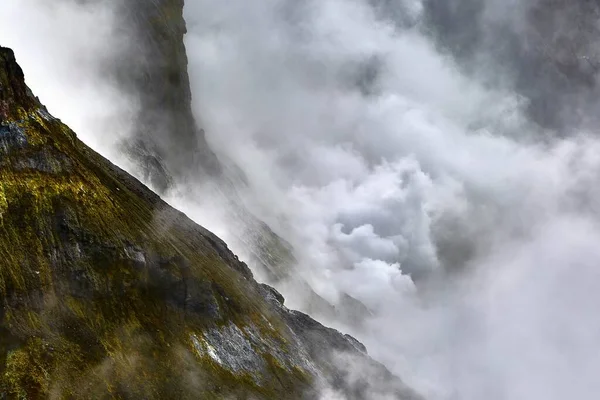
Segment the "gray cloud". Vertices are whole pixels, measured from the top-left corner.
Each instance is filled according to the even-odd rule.
[[[530,398],[564,398],[571,391],[586,399],[594,396],[596,386],[590,375],[599,361],[595,354],[578,351],[578,337],[594,330],[597,319],[588,312],[577,285],[586,280],[588,297],[598,285],[590,246],[597,236],[597,195],[592,182],[598,171],[597,140],[566,119],[542,125],[531,107],[559,90],[542,77],[521,88],[519,84],[527,76],[526,64],[535,54],[521,56],[515,47],[503,53],[501,42],[528,37],[520,11],[533,5],[521,2],[508,11],[496,2],[455,2],[418,4],[409,2],[308,1],[299,6],[283,0],[250,5],[238,1],[221,4],[208,0],[186,6],[191,32],[187,39],[197,109],[202,110],[214,148],[237,162],[247,172],[254,210],[294,245],[299,261],[298,273],[308,280],[316,291],[333,302],[347,294],[367,305],[375,316],[354,334],[366,342],[372,354],[433,399]],[[482,29],[487,36],[471,45],[468,68],[464,67],[465,55],[442,49],[429,25],[434,10],[460,35],[449,44],[476,39]],[[549,132],[546,128],[569,126],[571,134]],[[488,46],[493,31],[499,33],[498,47]],[[577,269],[581,276],[570,282],[573,265],[588,265]],[[413,10],[399,18],[384,10]],[[557,100],[555,106],[567,112],[567,102]],[[454,12],[464,13],[464,19],[451,20]],[[416,286],[407,274],[420,278]],[[436,29],[445,34],[443,20]],[[581,368],[565,368],[573,362]],[[510,57],[510,64],[497,61]],[[290,295],[294,287],[283,288]]]

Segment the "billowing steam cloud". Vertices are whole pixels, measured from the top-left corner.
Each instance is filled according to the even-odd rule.
[[[547,139],[567,134],[545,130],[563,124],[540,124],[539,101],[560,91],[543,78],[519,88],[525,61],[500,62],[507,54],[517,58],[519,51],[503,48],[501,55],[485,40],[472,46],[469,56],[438,48],[429,32],[442,3],[342,1],[270,1],[251,5],[241,1],[219,2],[207,0],[187,5],[187,17],[191,33],[187,40],[197,109],[201,111],[214,148],[238,162],[249,178],[256,212],[293,244],[300,262],[299,271],[321,295],[334,302],[345,293],[368,306],[374,317],[354,333],[366,342],[373,355],[434,399],[555,399],[570,397],[592,398],[597,391],[593,371],[600,366],[600,357],[583,349],[593,345],[600,320],[593,313],[599,281],[594,244],[600,237],[597,221],[598,197],[593,183],[598,175],[598,141],[581,130],[565,139]],[[463,8],[463,24],[452,28],[469,36],[472,31],[499,32],[524,37],[525,17],[534,3],[521,2],[509,12],[493,3],[448,1],[448,12]],[[556,115],[571,110],[561,98],[547,98]],[[385,10],[405,10],[398,19]],[[469,24],[467,20],[469,2],[474,11]],[[490,20],[502,26],[485,29]]]
[[[202,116],[210,143],[221,158],[231,160],[244,171],[249,185],[239,188],[253,211],[293,245],[298,264],[295,271],[318,293],[335,304],[348,295],[365,305],[371,316],[349,329],[367,345],[371,354],[431,399],[480,400],[594,398],[600,389],[594,372],[600,369],[600,320],[594,307],[600,300],[600,239],[599,212],[600,142],[594,134],[592,106],[580,106],[595,93],[594,44],[582,31],[583,22],[572,25],[576,17],[549,15],[548,1],[517,1],[513,7],[499,7],[500,1],[268,0],[260,2],[199,0],[186,4],[188,27],[187,45],[196,111]],[[27,27],[0,26],[0,38],[16,50],[35,90],[57,115],[63,116],[89,142],[118,140],[91,128],[93,120],[109,121],[115,92],[95,81],[105,38],[111,38],[111,13],[100,8],[35,10],[39,2],[30,1],[26,12],[18,1],[3,0],[0,13],[31,22],[42,37],[21,34]],[[175,197],[170,200],[219,234],[227,237],[228,215],[206,211],[219,204]],[[299,307],[303,298],[283,283],[281,290]],[[49,80],[51,74],[69,71],[70,79]],[[532,34],[531,15],[544,22]],[[543,40],[543,32],[557,32],[556,38]],[[530,65],[540,66],[543,75],[537,76]]]

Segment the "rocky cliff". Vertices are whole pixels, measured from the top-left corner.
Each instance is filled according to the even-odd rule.
[[[277,399],[314,398],[323,387],[333,387],[353,399],[367,398],[380,392],[401,399],[419,398],[380,365],[370,359],[359,342],[284,306],[282,297],[272,288],[256,283],[249,268],[235,256],[221,240],[170,207],[144,185],[84,145],[69,128],[50,115],[25,84],[23,74],[10,49],[0,49],[0,398],[272,398]]]
[[[139,103],[133,140],[126,142],[125,146],[129,154],[144,172],[146,178],[158,191],[165,192],[176,178],[181,178],[187,171],[194,170],[196,174],[220,175],[221,169],[218,161],[206,142],[203,130],[199,128],[192,114],[190,85],[187,69],[187,57],[183,39],[186,29],[183,13],[183,0],[133,1],[110,0],[117,11],[120,31],[124,44],[110,68],[122,91],[126,92]]]
[[[136,126],[132,138],[123,143],[123,147],[143,173],[141,178],[161,194],[167,192],[174,183],[190,181],[194,183],[214,184],[213,196],[221,197],[221,202],[231,215],[231,220],[238,222],[238,240],[254,251],[253,256],[255,261],[277,276],[277,266],[290,261],[291,249],[264,224],[248,211],[239,197],[236,187],[244,184],[243,172],[225,169],[207,143],[204,131],[192,112],[192,99],[187,68],[188,63],[184,41],[186,26],[183,16],[184,0],[127,1],[110,0],[111,4],[118,10],[120,33],[124,40],[123,50],[116,53],[114,63],[110,67],[110,78],[115,80],[121,89],[138,102],[139,108],[135,116]]]
[[[161,194],[167,193],[175,183],[205,186],[205,195],[211,197],[224,209],[231,227],[230,231],[237,247],[245,249],[249,257],[248,262],[257,267],[274,283],[291,279],[300,279],[291,272],[295,262],[292,247],[247,208],[239,194],[245,183],[244,174],[234,165],[224,165],[212,151],[199,122],[192,112],[190,86],[187,68],[188,63],[184,41],[187,26],[183,17],[184,0],[125,1],[121,0],[107,1],[118,9],[120,34],[124,39],[124,51],[119,52],[110,68],[111,79],[115,79],[121,89],[137,101],[140,106],[135,116],[136,128],[132,138],[123,143],[123,148],[143,173],[140,178]],[[331,316],[338,313],[332,306],[314,292],[306,282],[299,280],[308,299],[307,310]],[[101,0],[85,0],[89,2],[96,2]]]

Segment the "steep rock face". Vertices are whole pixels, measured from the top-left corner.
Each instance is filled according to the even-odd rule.
[[[339,390],[349,398],[369,398],[372,383],[385,394],[401,399],[419,398],[381,366],[370,359],[356,340],[324,327],[304,314],[288,310],[276,290],[256,283],[248,267],[229,251],[225,243],[169,206],[145,186],[81,143],[70,129],[49,114],[25,85],[22,73],[11,50],[0,48],[0,398],[272,398],[276,399],[315,398],[323,384]]]
[[[283,280],[294,279],[292,272],[295,262],[292,246],[275,233],[270,227],[250,212],[239,195],[239,188],[245,185],[244,174],[233,166],[224,167],[212,151],[206,140],[204,131],[195,120],[191,107],[191,96],[184,39],[186,25],[183,16],[184,0],[126,0],[109,0],[119,11],[123,38],[132,39],[115,62],[114,74],[121,88],[133,96],[140,104],[134,138],[125,142],[123,146],[144,173],[143,180],[160,193],[167,192],[174,182],[190,180],[192,184],[202,183],[205,187],[205,195],[213,197],[227,213],[237,245],[248,251],[250,264],[260,267],[274,285]],[[314,292],[306,282],[300,281],[310,299],[308,310],[316,310],[331,315],[336,313],[332,306]]]
[[[117,52],[111,74],[121,89],[133,97],[140,105],[135,117],[136,128],[131,139],[124,142],[124,148],[144,173],[143,178],[160,193],[166,192],[176,180],[191,178],[201,183],[214,182],[216,186],[212,194],[219,199],[229,211],[233,221],[239,221],[239,241],[256,250],[253,255],[254,261],[263,265],[277,280],[286,274],[282,271],[277,271],[277,265],[292,263],[291,248],[264,223],[260,221],[248,211],[239,197],[236,187],[244,184],[243,173],[224,168],[207,143],[204,131],[194,117],[191,107],[192,96],[187,68],[188,62],[184,41],[186,25],[183,15],[184,0],[157,0],[153,1],[137,0],[108,0],[118,11],[120,32],[126,44],[123,51]],[[85,0],[89,2],[96,2],[101,0]]]
[[[132,137],[124,141],[122,147],[143,173],[140,178],[160,193],[166,193],[176,183],[203,186],[202,196],[211,198],[223,211],[230,228],[232,246],[245,249],[248,263],[259,270],[274,285],[292,281],[304,298],[304,311],[323,317],[334,318],[354,325],[363,321],[345,301],[334,306],[313,291],[309,284],[293,271],[296,264],[293,248],[247,208],[239,191],[247,185],[244,175],[235,165],[223,165],[210,148],[204,133],[192,114],[186,51],[183,38],[187,30],[183,15],[184,0],[109,0],[106,2],[117,9],[119,34],[123,39],[124,50],[115,52],[113,63],[109,65],[110,77],[118,82],[119,87],[140,104],[135,116],[136,126]],[[103,0],[85,0],[86,4]]]
[[[132,1],[110,0],[118,10],[122,37],[127,39],[126,51],[122,52],[115,63],[114,74],[121,87],[140,102],[134,139],[126,143],[130,154],[145,172],[146,178],[160,191],[168,190],[173,178],[178,178],[190,170],[215,176],[221,172],[218,160],[206,142],[204,133],[197,125],[192,114],[190,86],[187,68],[187,57],[183,39],[186,29],[183,13],[183,0]]]

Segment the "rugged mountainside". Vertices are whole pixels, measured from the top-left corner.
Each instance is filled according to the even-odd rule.
[[[175,179],[180,178],[189,171],[217,177],[222,172],[218,160],[207,144],[203,130],[198,127],[192,114],[190,85],[187,69],[187,57],[183,39],[186,29],[183,13],[183,0],[133,1],[110,0],[118,11],[122,37],[131,39],[125,41],[124,51],[120,52],[111,68],[121,89],[132,95],[140,103],[134,141],[125,143],[131,155],[145,171],[147,179],[158,191],[166,191]]]
[[[184,42],[186,26],[183,16],[184,0],[127,1],[109,0],[118,10],[122,37],[128,39],[125,50],[118,53],[111,73],[120,87],[140,103],[139,111],[135,117],[137,126],[133,140],[127,142],[124,147],[144,173],[144,180],[161,193],[168,191],[174,182],[192,180],[204,183],[210,182],[216,184],[212,195],[222,197],[222,203],[228,207],[233,221],[239,222],[239,241],[246,243],[248,248],[256,250],[253,256],[257,262],[278,277],[277,266],[291,261],[291,250],[288,245],[248,211],[239,197],[236,187],[245,183],[242,171],[225,168],[212,151],[206,140],[205,133],[196,120],[192,112],[190,85],[187,67],[188,62]]]
[[[359,342],[283,306],[283,298],[274,289],[256,282],[247,266],[231,253],[223,241],[171,208],[145,186],[84,145],[69,128],[50,115],[24,83],[23,74],[10,49],[0,49],[0,398],[250,398],[314,398],[323,384],[342,390],[349,398],[363,398],[379,391],[401,399],[419,398],[381,366],[370,359]]]
[[[314,292],[307,283],[291,273],[295,263],[292,247],[246,207],[238,189],[245,186],[245,175],[234,165],[224,165],[211,150],[200,122],[196,121],[192,112],[190,85],[187,67],[187,58],[184,40],[186,25],[183,15],[184,0],[125,1],[121,0],[107,0],[119,9],[121,35],[127,39],[125,49],[116,56],[111,75],[124,91],[139,101],[140,107],[135,118],[137,122],[133,140],[127,141],[123,147],[144,173],[141,179],[162,194],[168,192],[174,183],[201,183],[216,203],[226,210],[236,245],[245,249],[249,255],[248,262],[257,267],[275,284],[284,280],[294,279],[305,291],[308,311],[330,316],[335,315],[347,319],[355,315],[356,308],[365,308],[354,300],[334,307]],[[85,0],[90,3],[102,0]]]

